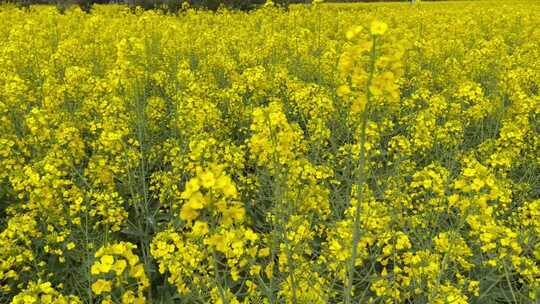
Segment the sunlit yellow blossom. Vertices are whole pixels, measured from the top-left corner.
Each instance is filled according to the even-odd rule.
[[[100,295],[105,292],[111,292],[112,288],[112,282],[105,280],[100,279],[93,283],[92,286],[92,290],[96,295]]]
[[[386,23],[376,20],[375,20],[371,23],[370,28],[370,30],[371,34],[376,36],[385,34],[388,28],[388,26]]]

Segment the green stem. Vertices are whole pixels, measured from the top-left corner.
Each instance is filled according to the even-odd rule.
[[[511,293],[514,303],[518,303],[514,290],[512,286],[512,284],[510,280],[508,270],[506,265],[506,261],[503,261],[503,265],[505,273],[505,277]]]
[[[360,210],[361,202],[363,199],[363,187],[366,180],[366,174],[365,170],[366,162],[366,151],[365,147],[366,137],[366,131],[368,118],[368,114],[371,95],[369,88],[372,81],[375,67],[376,43],[375,36],[373,36],[373,40],[371,52],[370,74],[366,86],[366,90],[367,102],[361,118],[362,119],[360,133],[360,155],[358,172],[356,194],[356,202],[353,227],[353,235],[351,256],[347,267],[348,269],[347,282],[345,286],[344,293],[345,303],[348,304],[352,303],[352,293],[355,270],[355,262],[357,255],[357,248],[360,237]]]
[[[222,301],[222,303],[227,304],[229,304],[229,302],[224,292],[222,284],[224,284],[223,283],[220,277],[219,272],[217,260],[217,254],[214,252],[212,252],[213,258],[213,263],[215,274],[215,279],[217,287],[219,291],[220,297]]]
[[[287,214],[283,215],[280,211],[276,214],[280,215],[278,224],[277,222],[278,229],[285,242],[285,249],[287,257],[287,265],[289,269],[289,275],[291,280],[292,300],[293,304],[297,304],[297,295],[296,291],[297,287],[294,272],[295,268],[292,260],[292,256],[285,223],[287,223],[292,215],[294,206],[291,203],[287,198]],[[286,169],[280,162],[276,151],[272,154],[274,174],[277,176],[276,186],[274,188],[274,197],[275,201],[279,202],[278,206],[280,208],[285,205],[284,199],[286,199],[287,183]],[[274,147],[278,147],[278,140],[271,124],[270,118],[267,114],[265,117],[270,130],[270,138]],[[278,248],[277,243],[274,243]],[[273,274],[272,279],[275,278]]]

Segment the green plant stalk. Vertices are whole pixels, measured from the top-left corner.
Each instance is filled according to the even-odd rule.
[[[217,260],[217,255],[214,250],[212,253],[214,270],[215,272],[215,279],[216,285],[219,291],[219,293],[221,300],[224,304],[229,304],[229,302],[224,292],[223,287],[223,283],[219,274],[219,272]]]
[[[297,304],[296,280],[294,274],[295,269],[291,254],[287,232],[284,223],[287,223],[292,214],[292,207],[291,203],[288,199],[286,219],[280,218],[279,220],[278,227],[285,243],[285,247],[287,258],[287,262],[289,269],[289,275],[291,280],[292,300],[293,304]],[[286,182],[286,178],[281,174],[286,172],[281,165],[275,151],[272,156],[274,173],[278,175],[277,186],[274,190],[274,199],[279,202],[279,206],[284,205],[284,195],[287,186]],[[276,135],[272,129],[270,118],[267,114],[265,117],[270,130],[270,138],[274,146],[277,147],[278,143]],[[277,246],[277,243],[272,244]]]
[[[514,290],[512,286],[512,284],[510,280],[508,271],[505,260],[504,262],[503,260],[503,265],[505,273],[505,277],[511,293],[514,303],[518,303]]]
[[[348,304],[352,303],[352,292],[355,268],[355,262],[357,255],[357,247],[360,236],[360,205],[363,198],[363,186],[366,180],[365,175],[366,151],[365,147],[366,137],[366,132],[371,94],[369,90],[373,77],[375,65],[376,49],[376,41],[375,36],[373,36],[371,53],[370,68],[370,74],[366,86],[366,95],[367,99],[365,108],[362,114],[362,118],[359,143],[360,145],[360,155],[357,181],[356,202],[353,227],[353,235],[351,255],[347,268],[347,282],[344,291],[344,303]]]

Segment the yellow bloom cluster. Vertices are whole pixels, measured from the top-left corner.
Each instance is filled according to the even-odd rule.
[[[357,4],[314,2],[284,9],[270,3],[251,12],[196,10],[188,6],[176,15],[112,5],[95,5],[90,14],[73,7],[61,15],[53,6],[33,6],[25,10],[9,4],[0,5],[0,277],[0,303],[445,303],[535,303],[540,301],[540,23],[540,2],[526,0],[517,2],[481,1]]]
[[[12,304],[32,304],[36,303],[45,304],[81,304],[83,303],[78,297],[74,296],[65,296],[63,295],[53,288],[51,282],[43,282],[40,281],[36,282],[30,282],[27,288],[16,295],[13,299]]]
[[[34,254],[32,248],[32,238],[36,238],[40,236],[40,232],[36,228],[37,222],[31,217],[24,215],[18,215],[10,218],[5,229],[0,234],[0,245],[2,249],[0,252],[0,287],[4,293],[8,293],[12,291],[23,274],[32,270],[30,266],[34,261]]]
[[[229,226],[236,222],[241,223],[244,219],[245,210],[242,205],[238,200],[238,192],[234,183],[230,177],[224,173],[222,167],[215,165],[206,170],[199,167],[197,176],[191,179],[186,183],[185,188],[180,197],[184,200],[180,212],[179,217],[184,220],[190,222],[197,219],[202,211],[209,210],[209,218],[214,219],[219,219],[219,224],[225,226]]]
[[[150,284],[143,265],[140,261],[139,256],[132,252],[138,247],[128,242],[118,242],[100,248],[95,254],[96,261],[92,264],[90,271],[91,275],[98,278],[91,286],[92,292],[97,296],[103,296],[101,303],[115,303],[119,302],[113,293],[113,289],[121,289],[121,304],[136,304],[145,303],[144,291]]]

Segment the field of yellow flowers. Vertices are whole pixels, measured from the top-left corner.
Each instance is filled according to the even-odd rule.
[[[0,9],[0,303],[222,303],[434,303],[539,303],[540,293],[540,1],[520,2],[463,2],[371,4],[320,4],[292,7],[287,11],[269,5],[250,13],[221,10],[217,13],[189,10],[173,16],[115,6],[96,6],[90,15],[74,9],[60,15],[54,7],[38,6],[24,10],[4,4]]]

